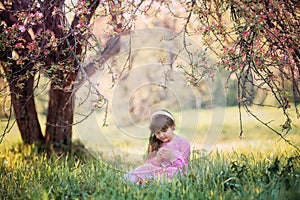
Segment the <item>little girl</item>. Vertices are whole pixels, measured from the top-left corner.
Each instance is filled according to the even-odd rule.
[[[151,131],[147,153],[147,157],[145,163],[134,170],[124,175],[125,179],[129,180],[134,183],[140,183],[145,180],[152,179],[156,179],[159,177],[171,178],[174,174],[179,173],[186,171],[188,164],[190,152],[190,145],[189,141],[184,138],[174,134],[175,126],[175,122],[174,118],[171,113],[165,110],[161,110],[152,114],[151,119],[150,129]]]

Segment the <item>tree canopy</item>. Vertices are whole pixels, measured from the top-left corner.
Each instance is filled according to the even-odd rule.
[[[300,53],[299,49],[300,21],[300,5],[298,1],[290,0],[256,0],[252,1],[244,0],[225,0],[199,1],[193,0],[182,4],[186,9],[187,12],[184,18],[185,24],[182,31],[189,35],[200,35],[203,43],[217,56],[217,67],[226,69],[232,74],[236,76],[238,83],[238,102],[239,108],[244,107],[249,114],[256,118],[262,123],[283,138],[281,132],[274,129],[269,122],[263,122],[252,112],[249,105],[268,106],[276,109],[280,108],[286,119],[284,124],[282,124],[282,131],[288,133],[292,127],[292,121],[290,117],[289,112],[293,109],[299,119],[300,116],[298,106],[300,99],[299,80],[300,82]],[[268,95],[272,95],[277,102],[273,104],[266,104],[264,100]],[[259,99],[254,98],[259,93],[265,97]],[[177,17],[182,17],[174,11],[173,15]],[[171,13],[173,10],[171,6],[167,4]],[[243,132],[241,123],[241,137]]]

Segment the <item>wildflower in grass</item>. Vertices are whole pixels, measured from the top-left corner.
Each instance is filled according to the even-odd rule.
[[[152,114],[150,127],[151,133],[149,139],[149,143],[147,153],[147,157],[145,163],[132,171],[124,175],[124,178],[134,183],[143,183],[147,180],[152,179],[158,179],[162,180],[162,177],[169,179],[174,175],[178,173],[182,174],[182,173],[186,171],[188,164],[190,152],[190,144],[188,140],[174,133],[175,127],[175,122],[174,118],[171,113],[165,110],[161,110]]]
[[[6,166],[10,163],[9,162],[8,160],[4,160],[3,165]]]

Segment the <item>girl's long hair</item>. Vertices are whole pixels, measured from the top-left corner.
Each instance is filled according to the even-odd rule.
[[[165,132],[168,128],[174,126],[175,124],[174,120],[167,116],[162,114],[158,114],[153,116],[152,117],[150,127],[149,127],[151,132],[150,134],[148,147],[147,152],[147,159],[151,158],[156,156],[156,153],[161,146],[163,142],[157,138],[155,134],[160,131],[161,131]],[[168,113],[171,115],[169,112]]]

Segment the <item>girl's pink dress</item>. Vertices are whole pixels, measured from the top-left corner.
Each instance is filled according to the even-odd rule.
[[[165,148],[171,150],[174,154],[174,160],[170,161],[166,159],[164,159],[160,162],[157,161],[155,157],[146,160],[144,164],[138,167],[134,170],[124,175],[124,178],[131,181],[135,183],[139,181],[150,179],[157,179],[158,177],[165,178],[171,178],[174,174],[179,173],[186,172],[188,165],[189,158],[190,154],[190,144],[188,140],[177,135],[169,142],[161,144],[163,145],[159,148]]]

